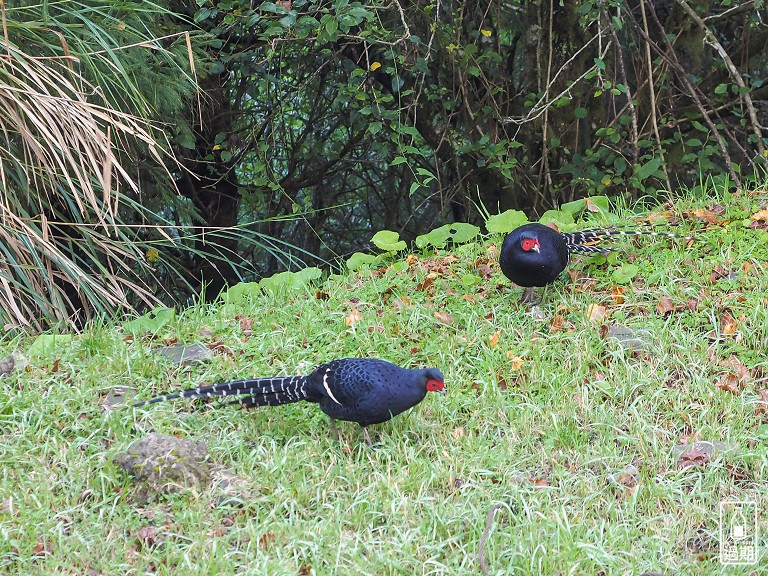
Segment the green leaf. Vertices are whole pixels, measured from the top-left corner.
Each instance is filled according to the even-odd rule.
[[[500,234],[506,234],[528,221],[527,217],[524,212],[517,210],[507,210],[502,213],[490,216],[486,222],[486,227],[489,233]]]
[[[133,334],[138,334],[148,332],[155,334],[163,327],[173,320],[175,316],[175,309],[164,307],[159,307],[152,310],[146,314],[135,319],[123,323],[124,330]]]
[[[598,195],[596,196],[592,196],[588,198],[590,202],[598,207],[601,211],[605,212],[609,212],[610,206],[608,197],[604,195]]]
[[[714,90],[715,94],[724,94],[726,93],[728,89],[728,85],[724,83],[720,83]]]
[[[629,284],[639,271],[639,266],[632,264],[628,264],[617,267],[612,273],[612,279],[618,284]]]
[[[708,127],[707,129],[704,125],[697,121],[693,120],[691,123],[694,128],[699,131],[704,132],[708,132]]]
[[[346,265],[350,271],[355,271],[367,266],[375,265],[379,260],[379,256],[358,252],[356,252],[347,260]]]
[[[222,299],[225,303],[238,305],[247,304],[249,300],[254,299],[263,293],[258,282],[241,282],[229,288],[221,295]]]
[[[474,286],[479,284],[482,282],[482,278],[480,276],[473,274],[466,274],[461,277],[460,281],[463,286],[468,287]]]
[[[374,235],[371,239],[372,243],[382,250],[393,252],[403,250],[407,247],[406,241],[399,241],[399,234],[396,232],[388,230],[381,230]]]
[[[586,200],[582,198],[571,202],[565,203],[561,205],[559,210],[564,213],[569,214],[573,216],[583,211],[586,207]]]
[[[560,227],[574,224],[575,220],[572,214],[567,212],[552,210],[547,210],[538,221],[543,224],[554,223]]]
[[[260,287],[266,292],[273,294],[273,295],[286,290],[298,290],[304,288],[313,280],[318,278],[322,275],[322,271],[318,268],[314,267],[309,267],[296,272],[283,272],[275,274],[270,277],[262,279],[259,283]]]
[[[29,357],[37,357],[48,356],[54,351],[56,346],[59,345],[70,344],[73,338],[73,334],[43,334],[38,336],[29,348],[27,352]]]
[[[649,177],[658,171],[662,163],[661,158],[658,157],[650,159],[647,163],[637,166],[635,172],[640,179],[643,180]]]
[[[437,248],[443,248],[449,239],[456,243],[463,243],[475,238],[480,231],[479,227],[466,223],[455,223],[442,226],[433,230],[427,234],[419,236],[414,240],[417,247],[422,248],[428,245],[431,245]]]

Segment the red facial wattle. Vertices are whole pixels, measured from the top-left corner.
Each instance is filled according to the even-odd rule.
[[[428,392],[444,392],[444,382],[435,379],[431,379],[427,381],[426,388]]]
[[[532,251],[539,252],[539,247],[540,247],[538,238],[523,238],[522,243],[522,247],[523,251],[528,252]]]

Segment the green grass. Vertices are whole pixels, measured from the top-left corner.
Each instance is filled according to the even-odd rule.
[[[485,554],[490,574],[758,574],[768,565],[766,538],[761,536],[762,556],[758,567],[722,567],[718,560],[718,503],[725,499],[756,500],[760,506],[763,535],[768,529],[766,482],[768,415],[755,413],[759,390],[768,388],[767,233],[746,228],[741,221],[759,208],[760,195],[679,201],[672,213],[722,203],[731,222],[713,226],[686,220],[681,231],[694,230],[701,240],[687,249],[683,243],[645,239],[620,244],[618,265],[632,261],[641,269],[619,304],[611,298],[613,264],[575,257],[572,266],[596,282],[586,291],[566,277],[550,288],[535,315],[517,304],[521,292],[504,280],[493,257],[500,237],[434,254],[424,253],[406,271],[338,276],[321,286],[328,299],[317,299],[314,290],[260,297],[247,306],[200,306],[181,312],[155,339],[128,340],[117,326],[97,325],[22,371],[0,380],[0,572],[15,574],[377,574],[478,574],[476,555],[489,510],[499,506],[487,537]],[[372,450],[363,443],[357,425],[341,424],[341,444],[332,441],[326,417],[313,405],[301,404],[245,412],[182,401],[136,409],[102,407],[107,393],[121,387],[133,387],[141,399],[207,382],[250,376],[307,373],[317,363],[344,356],[380,357],[403,365],[439,366],[446,373],[447,396],[432,394],[413,410],[371,431],[379,441]],[[111,461],[134,440],[153,430],[207,443],[212,461],[235,480],[234,486],[162,496],[141,506],[132,500],[130,483]],[[167,340],[224,344],[212,362],[182,369],[151,352]],[[675,447],[691,435],[725,444],[706,465],[679,470]],[[644,334],[646,349],[634,355],[600,333],[602,324],[621,324]],[[745,364],[752,376],[738,396],[715,387],[732,354]],[[696,298],[696,307],[661,315],[655,307],[663,295],[679,305]],[[477,265],[490,257],[492,276],[470,287],[461,278],[481,275]],[[28,348],[31,338],[0,342],[1,355]],[[738,323],[734,334],[716,338],[727,310]],[[634,490],[615,480],[631,464],[638,469]],[[716,264],[740,274],[734,279],[709,280]],[[588,317],[590,303],[606,306],[606,318],[596,323]],[[417,289],[431,268],[439,273],[431,288]],[[351,327],[343,322],[354,305],[363,317]],[[253,319],[252,335],[242,333],[240,316]],[[452,325],[437,321],[434,312],[450,313]]]

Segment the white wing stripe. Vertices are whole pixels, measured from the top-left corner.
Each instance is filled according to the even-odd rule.
[[[329,375],[329,370],[326,370],[323,377],[323,385],[328,394],[333,401],[338,404],[341,405],[341,404],[335,397],[331,391],[331,390],[327,381],[328,373]]]

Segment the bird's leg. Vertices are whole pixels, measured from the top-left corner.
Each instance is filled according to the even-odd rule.
[[[330,417],[330,427],[332,435],[334,442],[339,442],[340,437],[336,421],[334,418]]]
[[[367,427],[363,427],[363,435],[366,442],[369,447],[373,447],[373,443],[369,434]]]
[[[537,298],[535,292],[535,287],[529,287],[525,289],[525,290],[521,298],[520,303],[523,304],[530,304],[532,307],[541,303],[541,298]]]

